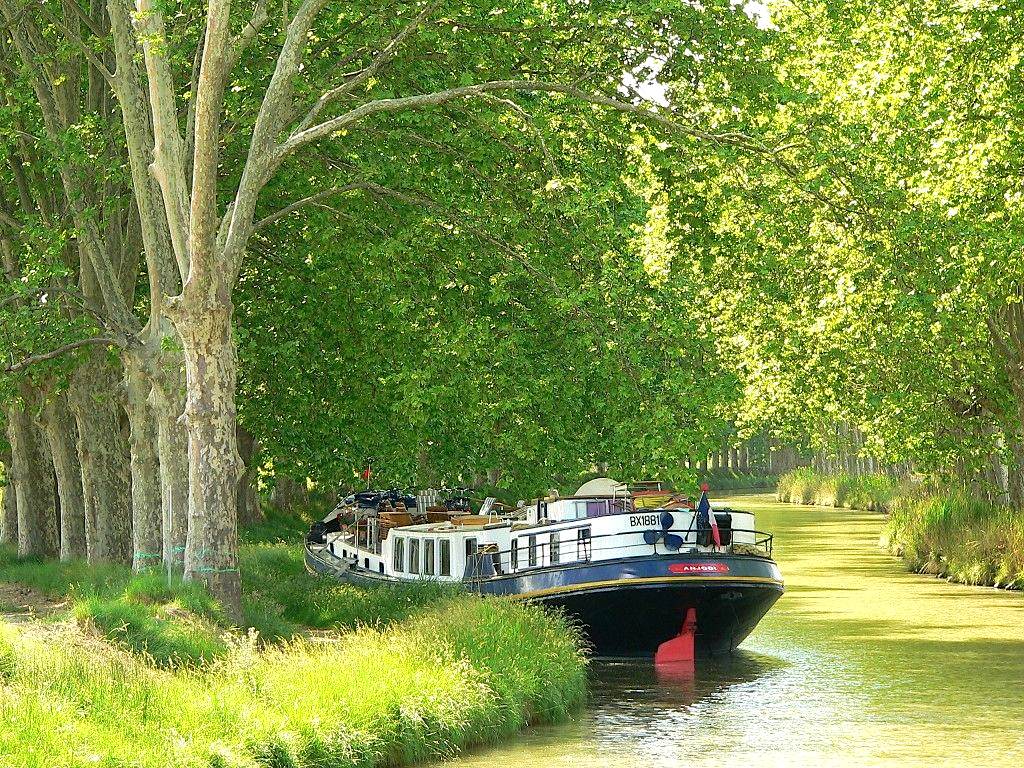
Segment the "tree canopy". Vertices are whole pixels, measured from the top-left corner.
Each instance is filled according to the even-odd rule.
[[[600,467],[623,477],[661,476],[685,485],[706,455],[756,432],[819,452],[845,450],[966,480],[977,476],[1024,504],[1024,315],[1020,279],[1020,13],[998,4],[895,0],[879,3],[593,2],[589,3],[289,2],[1,0],[0,210],[2,389],[17,492],[21,553],[121,559],[182,570],[237,607],[238,476],[351,485],[370,456],[378,483],[405,485],[485,483],[523,497]],[[53,510],[52,475],[61,506],[85,521],[83,541],[65,549],[61,535],[28,536]],[[261,446],[243,475],[238,425]]]

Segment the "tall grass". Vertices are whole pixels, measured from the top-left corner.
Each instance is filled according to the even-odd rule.
[[[219,605],[197,584],[184,582],[179,578],[169,580],[161,573],[134,574],[125,566],[109,564],[90,566],[81,561],[59,562],[31,558],[19,559],[13,547],[3,545],[0,549],[0,581],[16,582],[30,587],[48,597],[69,603],[71,614],[82,624],[90,627],[129,650],[148,655],[155,663],[167,666],[202,663],[221,655],[227,650],[223,635],[224,614]]]
[[[1024,511],[981,501],[962,491],[952,490],[923,495],[911,495],[894,500],[884,535],[891,550],[905,559],[910,568],[967,584],[994,586],[1015,589],[1024,589]]]
[[[244,634],[228,629],[221,609],[201,588],[155,574],[132,575],[127,568],[18,559],[9,549],[0,549],[0,580],[18,581],[52,597],[67,598],[74,620],[0,626],[0,764],[33,767],[71,766],[333,768],[394,765],[450,757],[467,745],[492,741],[532,723],[561,719],[585,697],[585,660],[580,632],[558,615],[502,599],[485,599],[432,583],[365,590],[306,574],[298,541],[307,522],[300,516],[275,514],[243,537],[242,570],[248,620],[258,631]]]
[[[8,627],[0,636],[0,721],[0,754],[17,766],[133,765],[139,768],[189,766],[292,766],[296,768],[390,765],[450,757],[467,745],[494,740],[525,725],[564,716],[584,696],[585,672],[576,632],[561,620],[532,607],[464,595],[448,599],[406,623],[383,630],[365,628],[318,642],[298,641],[260,651],[251,642],[239,641],[220,660],[204,668],[160,669],[127,652],[65,630],[59,641],[44,632],[14,632]]]
[[[904,489],[899,482],[885,475],[871,474],[855,476],[844,473],[833,475],[821,474],[808,467],[803,467],[780,476],[777,486],[777,498],[784,502],[880,511],[887,511],[893,500]]]

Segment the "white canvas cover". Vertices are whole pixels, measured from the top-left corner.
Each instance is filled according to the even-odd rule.
[[[578,496],[620,496],[629,495],[628,486],[611,478],[605,477],[599,477],[591,480],[580,486],[575,495]]]

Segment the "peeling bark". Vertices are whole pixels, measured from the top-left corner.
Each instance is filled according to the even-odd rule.
[[[188,462],[188,436],[182,420],[185,404],[185,385],[180,353],[165,356],[159,365],[159,372],[154,378],[151,396],[157,429],[162,515],[162,551],[164,567],[170,572],[181,573],[184,569],[184,557],[188,524],[189,475]]]
[[[60,502],[60,559],[64,561],[86,557],[85,524],[85,507],[81,469],[78,456],[78,440],[77,427],[68,406],[66,393],[51,393],[46,399],[40,414],[40,424],[49,446],[56,476],[58,497]]]
[[[8,408],[8,434],[12,450],[17,506],[17,548],[19,557],[33,556],[54,557],[58,550],[53,467],[44,443],[44,438],[22,402]]]
[[[184,349],[188,389],[185,415],[189,442],[189,481],[190,493],[188,531],[185,555],[185,578],[202,582],[221,603],[229,617],[238,624],[242,621],[240,580],[238,568],[237,513],[237,490],[243,467],[237,449],[235,396],[237,373],[236,349],[231,332],[231,305],[229,300],[222,299],[184,313],[175,320]]]
[[[79,431],[79,456],[82,472],[85,505],[87,556],[90,564],[101,562],[131,562],[132,551],[129,476],[129,447],[120,427],[121,409],[115,397],[119,379],[115,370],[102,359],[93,358],[82,365],[75,373],[69,393],[69,402]]]
[[[162,562],[163,548],[161,487],[157,446],[158,442],[156,420],[150,404],[150,381],[135,358],[125,357],[127,397],[126,401],[130,430],[130,450],[132,517],[132,564],[135,572],[158,568]]]

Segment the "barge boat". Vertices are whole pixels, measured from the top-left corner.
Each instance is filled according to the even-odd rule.
[[[409,496],[395,491],[364,491],[347,498],[321,522],[314,525],[306,541],[306,568],[362,585],[399,583],[427,579],[461,584],[479,593],[525,600],[564,610],[581,624],[596,656],[654,657],[660,661],[692,661],[693,656],[726,653],[738,647],[783,592],[783,579],[772,557],[772,535],[756,530],[753,513],[728,508],[712,509],[704,486],[698,504],[654,482],[628,486],[605,477],[585,483],[573,496],[539,499],[508,510],[489,498],[476,511],[465,495],[443,499],[434,491]]]

